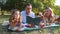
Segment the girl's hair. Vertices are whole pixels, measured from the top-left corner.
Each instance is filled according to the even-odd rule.
[[[49,7],[44,9],[49,9],[51,13],[50,13],[49,17],[52,18],[50,17],[54,17],[54,15],[53,10]]]
[[[12,12],[11,16],[12,15],[17,11],[21,11],[17,9],[14,9],[10,11]]]
[[[44,9],[49,9],[51,13],[50,14],[48,17],[51,23],[54,22],[55,19],[54,16],[53,10],[49,7]],[[44,16],[45,16],[45,15],[44,14]]]
[[[14,20],[14,15],[16,11],[20,11],[18,9],[14,9],[10,11],[12,12],[10,19],[9,17],[9,22],[13,22],[11,21]],[[19,15],[21,16],[20,13]],[[20,17],[19,16],[19,18],[20,18]]]

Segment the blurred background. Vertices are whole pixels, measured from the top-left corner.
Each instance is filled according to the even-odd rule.
[[[20,11],[24,10],[24,5],[27,3],[31,3],[33,7],[33,12],[37,13],[39,10],[42,12],[44,11],[44,8],[45,6],[50,7],[53,9],[55,15],[60,15],[60,0],[0,0],[0,15],[5,15],[9,15],[11,9],[19,9]],[[7,13],[8,13],[9,14],[7,14]]]

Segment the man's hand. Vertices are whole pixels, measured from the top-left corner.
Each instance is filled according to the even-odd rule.
[[[18,27],[16,31],[19,32],[19,28]]]

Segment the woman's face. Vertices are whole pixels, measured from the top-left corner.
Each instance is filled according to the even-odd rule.
[[[45,9],[44,12],[45,17],[46,16],[50,16],[51,12],[51,10],[49,9]]]
[[[17,11],[14,13],[14,17],[17,17],[15,18],[19,17],[20,13],[21,12]]]

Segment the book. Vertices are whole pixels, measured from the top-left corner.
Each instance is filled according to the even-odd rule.
[[[33,18],[29,16],[26,16],[26,23],[30,23],[28,24],[33,23],[35,25],[39,25],[40,21],[41,21],[41,17],[37,17]]]

